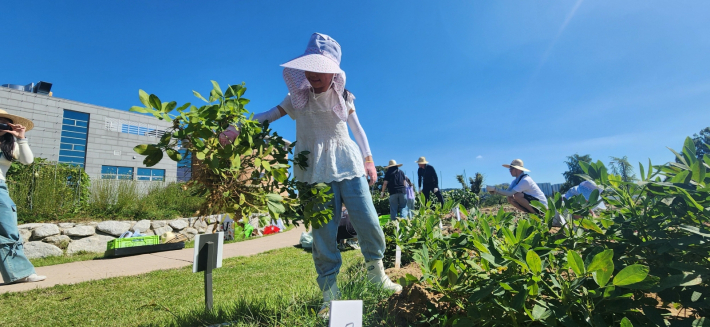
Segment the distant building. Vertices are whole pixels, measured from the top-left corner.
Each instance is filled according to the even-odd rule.
[[[552,197],[555,193],[559,192],[560,188],[562,185],[562,183],[555,184],[547,183],[537,183],[538,186],[547,197]]]
[[[173,123],[166,121],[162,121],[149,116],[53,97],[50,91],[52,84],[44,82],[23,86],[8,84],[0,86],[0,107],[9,113],[26,117],[34,122],[34,129],[26,134],[35,157],[45,158],[51,161],[82,166],[91,178],[114,179],[126,179],[148,181],[169,181],[178,178],[178,164],[166,156],[156,165],[149,168],[142,163],[144,158],[133,151],[133,147],[139,144],[156,144],[158,140]]]

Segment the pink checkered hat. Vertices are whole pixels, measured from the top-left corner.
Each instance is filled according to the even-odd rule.
[[[345,92],[346,73],[340,68],[341,54],[341,49],[339,44],[334,39],[327,35],[318,33],[314,33],[310,39],[304,54],[288,62],[281,65],[284,69],[283,73],[284,79],[289,90],[293,107],[297,110],[303,109],[309,100],[310,84],[305,76],[305,71],[321,73],[331,73],[335,74],[332,87],[337,94],[341,95]],[[340,102],[331,109],[343,121],[347,120],[347,111],[344,99],[339,95]]]

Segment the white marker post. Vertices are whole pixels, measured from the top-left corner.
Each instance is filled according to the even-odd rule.
[[[343,301],[332,301],[330,311],[330,320],[329,327],[362,327],[362,322],[363,300],[345,300]]]
[[[455,210],[456,210],[457,221],[460,221],[461,220],[459,207],[457,206]]]
[[[399,269],[401,265],[401,249],[399,245],[396,245],[395,265],[395,269]],[[396,225],[397,231],[398,233],[399,231],[399,223],[398,221]]]

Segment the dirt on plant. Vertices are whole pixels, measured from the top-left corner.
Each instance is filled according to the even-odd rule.
[[[415,284],[406,287],[401,291],[388,298],[381,303],[385,308],[388,315],[394,316],[396,326],[411,326],[422,318],[422,313],[426,312],[431,308],[439,309],[439,299],[444,296],[441,294],[434,294],[425,289],[421,284]]]

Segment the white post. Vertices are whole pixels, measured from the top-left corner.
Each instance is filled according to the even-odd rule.
[[[401,264],[401,249],[399,245],[396,246],[395,265],[395,269],[399,269]],[[399,231],[399,223],[398,221],[396,225],[397,231],[398,233]]]
[[[455,210],[456,210],[456,213],[457,221],[460,221],[461,220],[460,215],[460,211],[458,205]]]

